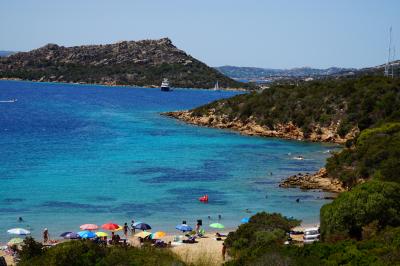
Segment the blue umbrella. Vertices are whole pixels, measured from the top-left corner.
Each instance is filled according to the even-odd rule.
[[[81,231],[77,233],[81,238],[95,238],[96,236],[97,235],[93,232],[89,231]]]
[[[60,237],[62,237],[66,239],[77,239],[81,238],[80,235],[74,232],[65,232],[61,234]]]
[[[180,224],[182,225],[177,225],[176,228],[178,230],[183,231],[181,232],[192,231],[193,229],[191,227],[186,224]]]
[[[145,223],[141,223],[137,224],[135,227],[134,225],[135,229],[146,230],[150,230],[151,228],[151,226]]]
[[[134,227],[138,225],[139,224],[144,223],[140,221],[138,221],[134,223],[133,224]]]
[[[248,217],[241,219],[241,223],[248,223],[250,219],[251,218],[246,218]]]

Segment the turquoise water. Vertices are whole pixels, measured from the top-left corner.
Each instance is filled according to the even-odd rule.
[[[157,230],[174,231],[174,227],[184,219],[193,225],[197,219],[202,219],[205,224],[209,224],[208,215],[216,222],[218,214],[222,215],[221,222],[231,229],[240,223],[240,219],[249,215],[243,210],[279,212],[312,223],[318,221],[320,207],[328,201],[320,199],[324,194],[319,192],[302,192],[297,189],[280,189],[277,184],[283,177],[300,172],[312,172],[323,166],[329,150],[336,147],[329,145],[266,138],[242,136],[234,132],[193,126],[159,115],[160,112],[192,108],[220,98],[234,96],[235,92],[210,91],[182,89],[167,93],[153,89],[5,81],[0,81],[0,100],[19,99],[14,103],[0,103],[0,241],[9,238],[5,231],[13,227],[29,227],[35,236],[39,236],[44,227],[48,227],[52,236],[71,230],[76,232],[81,224],[90,223],[102,224],[109,221],[120,223],[129,222],[132,218],[149,223]],[[202,204],[196,199],[207,192],[210,198],[209,204]],[[293,160],[294,155],[301,155],[305,157],[304,161]],[[16,222],[19,216],[24,218],[24,223]],[[297,197],[301,199],[300,203],[294,202]]]

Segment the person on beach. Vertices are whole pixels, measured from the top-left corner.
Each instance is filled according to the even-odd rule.
[[[219,213],[218,218],[219,222],[222,218],[222,217]]]
[[[222,258],[224,262],[225,260],[226,252],[226,248],[225,243],[222,243]]]
[[[115,234],[116,233],[112,232],[111,237],[111,244],[114,244],[115,240]]]
[[[128,230],[129,228],[126,222],[125,224],[124,222],[123,231],[126,238],[128,237]]]
[[[135,223],[133,219],[132,218],[131,225],[131,234],[134,235],[135,233],[135,228],[134,223]]]
[[[43,242],[46,243],[48,242],[49,238],[49,233],[47,228],[45,228],[43,232]]]

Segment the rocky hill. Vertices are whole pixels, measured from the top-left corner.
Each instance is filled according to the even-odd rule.
[[[158,40],[124,41],[113,44],[66,47],[53,44],[49,44],[29,52],[21,52],[0,59],[0,78],[16,78],[28,80],[107,84],[115,85],[160,86],[162,78],[169,78],[173,87],[212,88],[218,79],[221,88],[242,88],[248,86],[231,79],[182,51],[173,45],[170,39],[164,38]]]

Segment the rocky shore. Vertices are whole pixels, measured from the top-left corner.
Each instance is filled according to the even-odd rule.
[[[325,168],[321,168],[317,173],[313,174],[304,174],[300,173],[289,177],[283,180],[279,185],[279,187],[287,188],[291,188],[298,187],[301,189],[306,190],[317,189],[329,192],[339,193],[347,190],[343,185],[341,181],[337,179],[329,177]]]
[[[250,119],[244,122],[237,119],[231,120],[226,117],[217,115],[210,111],[208,115],[198,116],[193,115],[193,111],[176,111],[174,112],[169,112],[163,113],[163,115],[181,120],[187,123],[195,125],[217,128],[224,129],[229,129],[237,131],[244,135],[256,136],[275,137],[279,138],[297,140],[319,142],[327,142],[343,144],[349,139],[353,138],[357,132],[356,128],[353,130],[344,137],[339,136],[337,133],[337,125],[332,125],[329,127],[316,127],[310,134],[304,134],[301,130],[292,123],[282,124],[275,125],[275,129],[270,129],[264,126],[257,124],[254,120]]]

